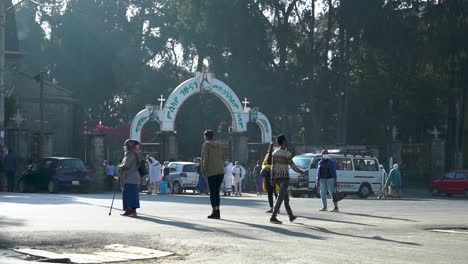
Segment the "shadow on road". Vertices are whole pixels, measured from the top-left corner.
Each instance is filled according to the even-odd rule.
[[[302,223],[298,223],[298,225],[302,226],[308,229],[312,230],[329,234],[348,237],[364,239],[381,241],[386,242],[396,243],[405,245],[416,246],[421,246],[423,245],[417,243],[411,242],[400,241],[388,239],[378,236],[367,237],[367,236],[354,235],[336,232],[325,228],[321,227],[310,226]]]
[[[201,225],[183,221],[171,218],[167,218],[157,217],[149,215],[143,214],[139,214],[135,219],[151,222],[158,224],[163,225],[182,228],[195,231],[204,232],[217,232],[226,234],[235,237],[254,240],[260,240],[260,239],[252,237],[229,231],[227,229],[223,229],[214,227]]]
[[[24,221],[19,219],[8,218],[6,217],[0,216],[0,230],[5,227],[8,226],[22,226],[24,225]],[[11,242],[11,240],[4,237],[4,236],[3,232],[0,232],[0,248],[10,248],[14,246]]]
[[[307,216],[297,215],[299,218],[303,218],[311,220],[323,221],[328,222],[342,223],[345,224],[358,225],[362,226],[375,227],[375,225],[360,223],[353,222],[340,220],[331,219],[321,218]]]
[[[245,225],[255,228],[265,230],[284,235],[296,237],[300,237],[313,239],[320,240],[324,240],[325,238],[318,236],[297,232],[292,231],[287,229],[281,228],[274,226],[270,226],[257,224],[238,221],[222,219],[221,221],[226,222]]]
[[[372,215],[360,213],[354,213],[344,212],[340,212],[340,214],[355,216],[359,216],[366,217],[382,219],[393,220],[405,221],[410,222],[419,222],[419,221],[408,219],[392,217],[388,217],[382,216]]]

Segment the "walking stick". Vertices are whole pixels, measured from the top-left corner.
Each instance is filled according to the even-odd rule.
[[[110,217],[113,208],[113,204],[115,199],[115,196],[117,191],[115,188],[114,191],[113,196],[109,212],[108,216],[109,215]],[[117,181],[117,189],[120,189],[119,183]],[[119,177],[120,179],[120,176]]]
[[[115,197],[117,190],[114,190],[113,196],[109,212],[108,216],[109,215],[110,217],[113,208],[113,204],[115,199]],[[122,191],[122,193],[126,182],[127,176],[126,178],[127,174],[124,179],[124,182],[122,186],[122,189],[120,189],[120,184],[117,184],[117,189]],[[119,170],[119,179],[121,179],[121,173]]]
[[[110,216],[112,211],[114,200],[115,200],[116,190],[114,190],[113,196],[110,208],[109,215]]]

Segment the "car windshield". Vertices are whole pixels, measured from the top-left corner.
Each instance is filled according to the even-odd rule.
[[[66,159],[60,161],[60,166],[65,169],[84,169],[85,167],[82,161],[78,159]]]
[[[302,169],[309,169],[311,161],[311,158],[301,157],[295,157],[294,156],[293,161],[295,164],[297,166]]]
[[[185,172],[197,172],[197,169],[195,164],[191,164],[189,165],[184,165],[183,170]]]

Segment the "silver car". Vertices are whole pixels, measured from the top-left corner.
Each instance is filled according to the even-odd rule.
[[[169,165],[170,170],[169,174],[166,179],[168,182],[173,193],[177,193],[179,194],[187,190],[195,190],[199,180],[199,175],[197,171],[197,163],[187,162],[170,162]]]

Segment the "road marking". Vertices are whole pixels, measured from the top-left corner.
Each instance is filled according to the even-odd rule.
[[[15,249],[15,251],[21,253],[32,256],[44,258],[52,260],[64,259],[65,258],[62,254],[58,254],[56,253],[43,250],[33,249],[27,248],[23,248],[21,249]]]
[[[134,254],[138,254],[152,256],[156,258],[164,257],[174,255],[174,253],[170,252],[163,251],[145,248],[132,246],[128,246],[120,244],[113,244],[105,247],[105,249],[108,249],[116,251],[129,253]]]
[[[103,263],[116,262],[120,262],[127,261],[127,259],[122,258],[118,258],[106,256],[102,256],[91,254],[64,254],[64,256],[66,256],[70,259],[72,263],[81,264],[90,264]]]
[[[136,260],[155,259],[174,255],[174,253],[140,247],[128,246],[120,244],[113,244],[105,247],[105,251],[98,251],[87,254],[78,254],[66,253],[60,254],[48,251],[28,248],[15,249],[16,252],[53,261],[62,260],[68,260],[72,263],[81,264],[95,264],[99,263],[122,262],[132,260]],[[5,250],[4,256],[18,259],[20,256],[14,252]]]

